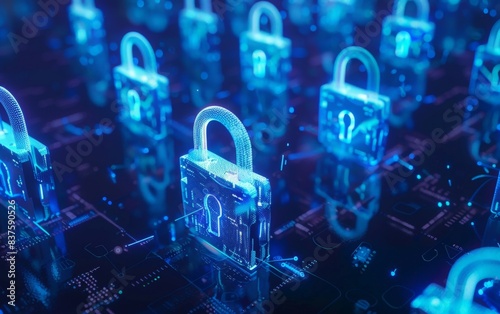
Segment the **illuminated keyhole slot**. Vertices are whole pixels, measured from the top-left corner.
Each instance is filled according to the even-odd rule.
[[[490,82],[491,82],[491,87],[496,89],[500,88],[500,76],[499,78],[500,72],[500,64],[498,65],[497,65],[493,68],[492,75]]]
[[[267,58],[265,54],[262,50],[257,50],[252,53],[253,70],[254,76],[258,78],[263,78],[266,76],[266,72]]]
[[[130,116],[133,120],[140,121],[141,119],[141,100],[139,94],[134,90],[129,90],[127,93],[127,103],[129,104]]]
[[[85,44],[87,42],[88,38],[88,36],[86,26],[84,23],[78,23],[75,28],[76,30],[76,39],[77,43],[81,44]]]
[[[355,127],[355,118],[352,112],[351,112],[347,110],[344,110],[339,113],[338,118],[340,126],[339,136],[339,140],[346,143],[351,143],[352,139],[353,131]]]
[[[220,222],[222,215],[222,208],[221,204],[218,199],[214,195],[210,194],[206,194],[204,198],[204,209],[206,210],[208,217],[208,232],[220,238]]]
[[[409,54],[410,47],[412,39],[411,40],[411,36],[408,32],[404,31],[402,31],[397,34],[395,39],[396,41],[396,48],[395,53],[397,57],[403,58],[407,58]]]

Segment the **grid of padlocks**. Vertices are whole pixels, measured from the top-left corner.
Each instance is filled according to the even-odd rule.
[[[269,180],[253,172],[252,143],[244,125],[263,131],[271,124],[273,137],[285,136],[286,122],[267,121],[262,128],[262,116],[272,116],[273,111],[287,112],[288,75],[291,70],[291,39],[285,37],[283,31],[283,14],[272,3],[247,1],[222,4],[231,7],[231,24],[240,41],[240,63],[245,99],[251,103],[251,110],[243,110],[245,125],[227,109],[209,105],[222,81],[219,27],[220,21],[209,0],[202,0],[199,8],[193,0],[186,0],[179,17],[183,51],[194,86],[197,80],[211,80],[213,93],[206,93],[193,103],[203,108],[195,118],[193,129],[194,149],[180,158],[181,186],[186,225],[197,239],[208,248],[230,257],[235,263],[247,271],[254,271],[270,254],[271,189]],[[392,14],[383,19],[380,48],[381,60],[377,61],[367,49],[355,45],[353,23],[365,23],[374,17],[375,0],[319,0],[316,7],[319,29],[333,39],[324,50],[337,56],[330,70],[334,79],[320,87],[318,140],[337,161],[367,168],[381,163],[390,124],[400,126],[419,105],[425,92],[425,78],[433,48],[435,25],[430,21],[428,0],[395,0]],[[171,118],[172,108],[169,95],[169,79],[159,73],[155,53],[147,38],[136,32],[127,33],[120,42],[121,63],[111,73],[102,13],[91,0],[74,0],[69,7],[69,15],[79,59],[86,67],[85,76],[90,98],[97,105],[103,105],[112,79],[121,109],[119,117],[126,142],[128,166],[138,168],[139,176],[147,176],[162,166],[167,174],[171,167],[166,157],[169,144],[168,122]],[[29,136],[20,105],[6,89],[0,87],[0,101],[6,110],[11,125],[5,124],[0,139],[0,177],[2,199],[16,199],[25,216],[39,224],[58,214],[48,148]],[[432,284],[411,305],[428,313],[494,313],[473,302],[475,287],[483,279],[497,277],[500,266],[500,248],[482,248],[473,251],[458,260],[450,272],[446,289]],[[500,104],[500,21],[492,29],[487,44],[477,47],[470,83],[470,93],[491,107]],[[174,5],[168,1],[134,1],[129,3],[128,17],[136,24],[145,23],[152,31],[163,31],[168,24],[168,11]],[[236,163],[230,162],[207,149],[207,125],[215,120],[226,127],[236,144]],[[285,2],[287,16],[297,27],[311,27],[313,19],[311,0],[289,0]],[[358,87],[345,81],[352,59],[361,62],[367,77],[366,87]],[[169,182],[168,176],[153,179],[160,194]],[[404,114],[398,116],[390,107],[396,103],[404,103]],[[143,67],[134,64],[133,47],[140,51]],[[460,1],[442,1],[450,12],[456,9]],[[491,211],[496,218],[500,212],[496,193]],[[150,195],[144,192],[143,197],[151,203],[158,202],[158,195]],[[146,157],[141,152],[144,146],[157,148]],[[407,7],[412,2],[416,9],[414,16],[407,15]],[[267,20],[270,31],[264,31],[261,24],[263,17]],[[401,93],[401,79],[412,88]],[[264,151],[268,148],[254,138],[254,145]],[[343,174],[348,168],[337,170]]]

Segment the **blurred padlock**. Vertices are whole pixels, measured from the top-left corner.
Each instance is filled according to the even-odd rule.
[[[350,47],[343,50],[336,59],[334,67],[334,77],[332,82],[321,86],[319,108],[319,140],[328,152],[340,159],[353,159],[367,165],[376,165],[383,156],[385,144],[388,133],[388,119],[390,111],[390,98],[379,94],[380,82],[380,74],[378,65],[372,55],[365,48],[355,47]],[[347,67],[352,59],[359,59],[366,69],[368,80],[367,88],[363,89],[345,82]]]
[[[433,50],[431,43],[433,39],[435,27],[434,23],[429,21],[429,5],[428,0],[396,0],[394,3],[394,14],[389,16],[384,19],[382,29],[382,36],[380,48],[381,58],[394,65],[409,66],[418,69],[426,70],[429,63],[429,52]],[[406,13],[409,1],[415,3],[417,10],[416,17],[409,17]]]
[[[500,105],[500,21],[497,21],[492,28],[490,34],[488,44],[479,46],[476,51],[471,77],[469,93],[479,99],[479,100],[494,106]]]
[[[255,3],[250,10],[249,17],[249,24],[250,29],[242,34],[240,38],[240,51],[242,79],[250,90],[269,90],[276,94],[278,94],[286,90],[288,83],[288,74],[291,69],[290,57],[291,55],[291,43],[290,39],[283,37],[283,28],[281,15],[274,5],[265,1]],[[264,14],[268,18],[271,25],[271,33],[262,31],[260,24],[261,18]]]
[[[94,0],[73,0],[72,4],[68,8],[69,18],[73,32],[78,59],[85,74],[86,83],[89,96],[93,103],[100,106],[104,105],[107,99],[106,95],[111,81],[110,68],[108,52],[108,48],[106,40],[106,32],[104,28],[103,13],[95,7]]]

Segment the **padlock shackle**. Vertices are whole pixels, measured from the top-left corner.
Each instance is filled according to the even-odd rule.
[[[428,21],[429,19],[429,4],[428,0],[396,0],[394,4],[394,9],[395,15],[399,16],[401,17],[406,16],[405,13],[408,2],[410,1],[414,2],[417,8],[417,14],[416,16],[418,20],[424,21]]]
[[[459,300],[463,302],[460,306],[463,307],[469,307],[473,304],[473,300],[475,293],[477,284],[484,279],[497,278],[500,274],[500,248],[496,247],[483,247],[471,251],[458,259],[452,267],[449,273],[446,285],[446,290],[450,295],[454,296]]]
[[[487,50],[494,54],[500,54],[500,20],[493,25],[493,26],[490,32],[489,39],[487,45]]]
[[[0,100],[7,114],[13,133],[15,141],[16,148],[25,150],[29,152],[31,151],[31,146],[25,121],[23,113],[17,101],[11,93],[7,90],[4,87],[0,86]]]
[[[93,0],[73,0],[72,5],[82,6],[90,8],[95,8],[95,1]]]
[[[212,12],[212,5],[211,0],[200,0],[200,7],[202,11],[208,12]],[[195,5],[196,0],[186,0],[184,1],[185,5],[185,9],[189,10],[193,10],[197,9],[196,4]]]
[[[265,14],[268,16],[271,27],[271,34],[277,37],[283,37],[283,24],[281,16],[277,8],[272,4],[266,1],[261,1],[254,4],[251,8],[249,14],[249,18],[250,32],[255,33],[262,32],[260,28],[260,20],[262,15]]]
[[[122,65],[124,65],[132,70],[135,66],[133,62],[133,46],[137,47],[141,53],[143,58],[144,68],[147,72],[157,74],[157,66],[155,54],[153,49],[150,43],[144,36],[139,33],[135,32],[128,32],[123,38],[121,42],[120,52]]]
[[[236,165],[241,168],[251,171],[253,171],[252,154],[252,149],[249,135],[241,121],[230,111],[224,108],[217,106],[209,106],[199,112],[194,121],[193,131],[194,149],[201,151],[201,159],[204,160],[208,159],[207,152],[208,148],[207,143],[207,127],[210,122],[216,121],[222,124],[229,132],[235,144],[236,152]]]
[[[380,71],[377,63],[372,54],[362,47],[352,46],[344,49],[340,52],[335,61],[333,71],[334,72],[333,83],[335,88],[341,90],[345,89],[345,79],[347,70],[347,66],[350,61],[357,58],[365,67],[367,72],[367,90],[378,93],[380,88]]]

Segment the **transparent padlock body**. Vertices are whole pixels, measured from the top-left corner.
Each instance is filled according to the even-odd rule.
[[[90,49],[97,49],[96,46],[105,45],[105,32],[103,22],[103,17],[102,13],[99,9],[86,7],[81,5],[71,5],[69,8],[69,17],[75,37],[75,41],[78,49],[80,49],[83,54]]]
[[[261,261],[269,256],[269,239],[271,192],[269,180],[257,174],[240,168],[234,164],[209,151],[207,160],[200,161],[199,150],[194,150],[180,158],[181,176],[181,183],[184,211],[187,225],[195,235],[248,270],[253,270]],[[246,177],[244,183],[238,179],[238,175]]]
[[[240,43],[240,54],[241,62],[242,80],[247,84],[249,89],[264,89],[273,91],[275,93],[280,93],[287,89],[288,79],[288,74],[291,69],[291,63],[290,59],[291,49],[291,41],[287,38],[280,36],[276,36],[263,32],[245,32],[241,34]]]
[[[382,35],[380,49],[381,58],[395,65],[402,66],[411,62],[420,63],[428,63],[429,56],[429,52],[432,48],[431,43],[433,39],[435,27],[433,23],[416,19],[409,17],[404,17],[391,15],[384,20],[382,28]]]
[[[0,134],[0,193],[5,200],[9,200],[14,199],[21,210],[29,219],[37,221],[47,220],[51,214],[51,198],[54,198],[54,183],[49,152],[46,146],[34,139],[30,137],[31,148],[31,154],[25,150],[16,148],[13,132],[10,125],[3,123],[3,130]]]
[[[135,134],[139,134],[154,138],[163,138],[167,133],[167,122],[170,118],[172,109],[169,97],[169,83],[166,77],[156,73],[151,73],[146,71],[142,68],[136,67],[130,68],[123,65],[114,68],[115,85],[117,92],[117,96],[123,108],[120,113],[120,121]]]
[[[343,90],[336,90],[332,82],[321,87],[319,113],[319,140],[329,152],[341,159],[357,160],[365,165],[375,165],[382,159],[388,131],[387,121],[390,109],[390,98],[347,84]]]
[[[490,53],[484,45],[477,48],[471,75],[470,88],[470,94],[475,96],[479,99],[491,105],[500,105],[500,55]]]
[[[218,29],[218,19],[217,15],[211,12],[207,12],[197,9],[185,9],[180,12],[179,21],[180,29],[182,40],[182,45],[184,52],[194,59],[199,60],[204,60],[210,62],[220,61],[220,39],[217,33]]]

